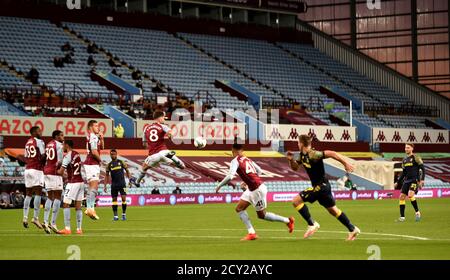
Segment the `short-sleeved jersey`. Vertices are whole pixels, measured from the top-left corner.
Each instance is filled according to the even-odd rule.
[[[112,160],[107,166],[106,171],[107,172],[111,173],[111,186],[114,187],[124,187],[126,183],[124,173],[127,167],[126,163],[121,160],[117,159],[116,160]]]
[[[238,156],[232,160],[231,163],[229,174],[233,178],[237,172],[240,177],[247,185],[250,191],[256,190],[263,182],[259,176],[261,173],[261,168],[255,163],[250,159],[244,156]]]
[[[143,142],[147,143],[149,151],[149,155],[155,154],[163,150],[167,150],[164,140],[165,142],[164,137],[166,134],[170,129],[167,125],[156,123],[152,123],[154,124],[147,125],[144,127],[143,134]]]
[[[323,162],[324,156],[324,152],[311,149],[308,153],[304,154],[305,153],[300,152],[297,162],[299,165],[303,165],[310,179],[313,186],[316,186],[328,181],[325,175],[324,163]]]
[[[45,150],[46,154],[46,163],[44,167],[44,174],[47,175],[58,175],[57,170],[63,158],[63,150],[62,143],[58,141],[54,140],[51,140],[46,146]]]
[[[414,155],[407,156],[403,159],[402,163],[402,167],[403,171],[401,176],[402,180],[404,177],[404,182],[413,182],[417,181],[424,180],[425,174],[425,172],[423,162],[420,156],[413,154]]]
[[[87,165],[100,165],[100,162],[93,156],[92,151],[97,150],[100,156],[101,150],[100,140],[99,138],[96,134],[92,133],[91,133],[87,136],[86,141],[87,155],[84,164]]]
[[[82,163],[81,158],[78,152],[74,151],[71,151],[64,156],[62,163],[62,167],[66,169],[68,177],[68,183],[80,183],[84,182],[81,173],[81,167]]]
[[[26,159],[26,169],[44,170],[43,169],[42,155],[44,155],[45,151],[45,143],[40,139],[34,137],[30,137],[25,146],[25,150],[24,155]]]

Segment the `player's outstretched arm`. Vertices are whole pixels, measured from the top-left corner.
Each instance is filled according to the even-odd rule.
[[[324,153],[324,157],[327,158],[332,158],[340,162],[344,167],[347,172],[349,172],[349,173],[354,171],[354,166],[349,162],[341,155],[338,153],[334,151],[329,150],[325,150]]]
[[[237,171],[238,167],[238,163],[236,159],[235,159],[231,161],[231,163],[229,172],[227,175],[216,187],[216,193],[218,193],[223,186],[228,184],[234,177]]]
[[[297,171],[299,169],[299,165],[295,159],[294,158],[294,154],[290,151],[288,151],[286,155],[286,157],[289,163],[290,168],[294,171]]]

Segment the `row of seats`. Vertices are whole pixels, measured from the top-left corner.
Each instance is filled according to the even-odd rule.
[[[218,107],[228,108],[232,105],[237,109],[243,109],[248,108],[248,104],[214,87],[213,83],[217,79],[245,80],[244,78],[197,51],[189,47],[180,40],[165,32],[160,31],[128,28],[70,23],[62,23],[67,27],[75,31],[121,59],[136,67],[177,91],[181,92],[188,96],[192,96],[200,90],[206,90],[216,99]]]
[[[89,78],[89,74],[91,67],[86,64],[88,56],[86,50],[86,46],[78,40],[68,35],[61,29],[46,20],[27,19],[8,17],[0,17],[0,58],[4,59],[18,70],[28,74],[29,69],[33,66],[39,71],[39,83],[57,89],[64,83],[78,84],[85,92],[113,93]],[[65,55],[61,50],[61,46],[67,42],[75,49],[74,56],[75,64],[66,64],[61,68],[54,67],[53,62],[53,57],[61,57]]]

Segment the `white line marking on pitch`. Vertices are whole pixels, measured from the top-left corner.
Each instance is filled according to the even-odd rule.
[[[220,231],[243,231],[243,229],[232,229],[228,228],[222,229],[204,229],[200,228],[194,229],[141,229],[121,228],[116,229],[93,229],[87,230],[91,232],[114,231],[147,232],[156,231],[209,231],[213,230]],[[407,239],[424,240],[433,240],[429,238],[416,236],[396,234],[386,233],[382,233],[362,232],[361,235],[370,235],[392,237],[398,237],[396,238],[390,238],[385,240]],[[145,234],[137,235],[132,233],[133,236],[138,237],[169,237],[192,238],[234,238],[236,237],[218,236],[181,235],[160,235],[156,236],[151,234]],[[13,232],[16,234],[0,234],[6,236],[7,235],[11,236],[20,235],[25,235],[30,236],[30,234],[22,233],[18,232],[18,230],[0,230],[0,232]],[[117,234],[104,234],[94,233],[89,236],[104,236],[119,237],[123,235]],[[264,232],[284,232],[287,230],[275,229],[260,229],[257,231]],[[343,231],[335,231],[319,230],[318,233],[333,233],[344,234],[349,232]],[[264,237],[271,239],[292,239],[292,237]],[[381,240],[381,238],[368,238],[360,237],[357,239],[368,239],[372,240],[374,239]],[[333,238],[315,238],[316,239],[335,239]],[[444,241],[448,239],[432,239],[435,240],[440,240]]]
[[[199,235],[170,235],[148,234],[110,234],[92,233],[79,236],[74,234],[71,236],[76,236],[76,238],[103,237],[109,237],[116,238],[120,237],[129,238],[129,237],[136,238],[175,238],[198,239],[239,239],[243,236],[216,236],[207,235],[209,236]],[[294,236],[292,237],[264,237],[261,239],[286,240],[301,240],[304,238]],[[33,236],[37,236],[41,237],[43,236],[48,236],[44,233],[40,234],[36,233],[28,234],[24,233],[20,234],[11,234],[7,236]],[[361,237],[357,239],[364,240],[399,240],[399,238],[367,238]],[[314,236],[312,239],[327,240],[344,240],[344,238],[331,238]],[[50,237],[52,235],[47,235]]]

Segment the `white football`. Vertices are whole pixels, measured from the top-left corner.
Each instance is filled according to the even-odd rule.
[[[201,137],[198,137],[194,139],[194,146],[199,149],[201,149],[205,147],[207,143],[206,139],[205,139]]]

